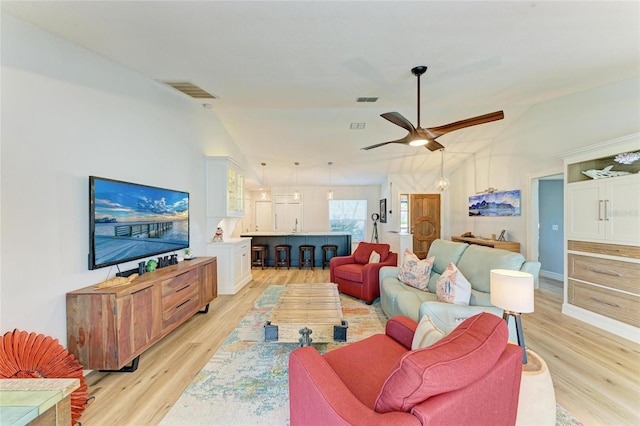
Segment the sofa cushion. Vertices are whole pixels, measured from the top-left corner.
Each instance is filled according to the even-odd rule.
[[[368,263],[371,252],[374,250],[380,254],[380,262],[384,262],[387,258],[390,250],[390,244],[377,244],[364,242],[360,242],[353,254],[356,263],[363,264]]]
[[[432,266],[436,258],[432,257],[425,259],[420,259],[413,253],[409,249],[405,249],[401,268],[398,274],[398,279],[402,282],[423,291],[429,291],[428,287],[428,283]]]
[[[424,315],[420,321],[416,329],[412,342],[411,349],[418,349],[430,346],[440,340],[445,336],[445,333],[434,324],[429,315]]]
[[[386,334],[377,334],[353,344],[343,346],[322,355],[352,394],[366,406],[372,409],[381,387],[401,356],[407,352],[407,348]],[[367,378],[363,382],[363,377]],[[368,384],[363,387],[363,383]]]
[[[375,402],[375,411],[382,413],[397,411],[409,412],[414,406],[432,396],[466,387],[489,372],[495,364],[506,347],[508,333],[505,321],[491,313],[481,313],[467,319],[450,334],[429,347],[410,351],[401,357],[395,368],[386,380]]]
[[[449,262],[457,264],[461,257],[469,246],[469,244],[450,241],[446,240],[436,239],[430,246],[427,256],[427,258],[432,257],[436,257],[433,267],[433,271],[439,274],[442,274],[448,266]]]
[[[477,245],[470,245],[463,254],[458,262],[454,262],[458,268],[469,281],[474,289],[486,293],[490,293],[490,270],[495,269],[521,270],[520,269],[525,261],[523,254]]]
[[[438,302],[455,304],[460,305],[469,305],[471,294],[471,285],[461,272],[456,267],[451,261],[449,265],[438,281],[436,293]]]
[[[360,284],[363,280],[363,274],[364,264],[354,263],[356,264],[346,264],[338,266],[334,268],[334,275],[336,278],[340,278],[351,281],[360,282]]]

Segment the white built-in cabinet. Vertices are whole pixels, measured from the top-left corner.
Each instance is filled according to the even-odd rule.
[[[622,164],[614,159],[621,154],[640,153],[640,134],[636,134],[595,145],[563,156],[565,165],[565,277],[563,313],[576,318],[633,341],[640,342],[640,159],[627,164]],[[606,171],[595,178],[586,175],[594,175],[590,170]],[[608,176],[606,170],[611,165],[610,171],[623,173]]]
[[[235,161],[229,157],[206,157],[206,173],[207,179],[206,183],[207,197],[207,216],[212,217],[244,217],[244,172],[242,167]]]
[[[212,242],[207,245],[207,255],[217,257],[218,267],[218,294],[234,294],[251,281],[252,277],[251,272],[251,238],[233,238],[228,241],[220,242]]]
[[[567,188],[567,208],[570,220],[567,232],[569,238],[582,238],[612,242],[631,242],[640,241],[640,218],[637,214],[640,210],[640,174],[636,173],[630,175],[580,182],[568,183]]]

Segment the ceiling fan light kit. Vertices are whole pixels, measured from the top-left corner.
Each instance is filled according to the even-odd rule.
[[[504,115],[503,111],[498,111],[467,119],[454,122],[446,125],[429,128],[422,128],[420,124],[420,78],[427,70],[427,66],[417,66],[411,69],[411,73],[417,77],[417,125],[415,128],[411,122],[398,112],[390,112],[381,114],[381,117],[408,131],[408,134],[403,138],[387,142],[380,143],[361,148],[367,150],[390,144],[403,144],[413,146],[425,146],[428,150],[433,151],[439,150],[445,147],[435,140],[445,134],[460,129],[503,119]]]

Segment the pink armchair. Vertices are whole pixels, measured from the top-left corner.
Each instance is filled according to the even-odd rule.
[[[507,343],[508,329],[504,320],[487,312],[468,318],[446,337],[429,347],[414,350],[410,349],[417,323],[406,317],[393,317],[388,321],[385,332],[320,355],[313,346],[298,348],[289,355],[290,422],[291,426],[304,425],[454,425],[515,425],[522,369],[522,348]]]
[[[384,266],[397,266],[398,257],[397,253],[391,252],[389,244],[376,244],[364,242],[360,242],[353,254],[349,256],[343,256],[333,257],[330,261],[330,279],[332,283],[338,284],[338,290],[343,293],[350,295],[363,300],[370,305],[376,298],[380,297],[379,274],[380,268]],[[380,255],[380,261],[377,263],[369,263],[370,256],[374,250]]]

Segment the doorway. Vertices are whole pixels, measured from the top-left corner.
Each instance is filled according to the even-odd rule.
[[[537,175],[530,176],[530,208],[528,224],[528,247],[527,258],[541,262],[540,277],[548,278],[562,286],[564,285],[564,181],[563,170],[553,170],[548,172],[544,172]]]
[[[413,236],[413,251],[419,259],[423,259],[427,256],[431,243],[435,240],[440,238],[441,221],[440,220],[441,203],[440,194],[411,194],[409,206],[410,218],[410,229]]]
[[[267,232],[268,231],[273,231],[272,206],[272,201],[255,201],[255,231]]]

